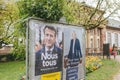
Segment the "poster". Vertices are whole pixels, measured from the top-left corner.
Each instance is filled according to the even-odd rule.
[[[70,68],[67,68],[66,73],[66,80],[78,80],[78,67],[74,67]]]
[[[35,29],[40,31],[37,32],[36,30],[35,36],[36,34],[35,47],[35,73],[36,77],[38,75],[49,73],[58,72],[56,71],[61,71],[62,69],[62,57],[63,51],[62,53],[62,48],[60,46],[62,45],[59,43],[62,43],[62,30],[61,32],[60,27],[58,30],[57,26],[52,25],[48,24],[44,24],[46,25],[39,25],[39,27]],[[58,40],[59,38],[59,42]]]
[[[41,80],[61,80],[61,78],[60,74],[61,76],[60,72],[55,72],[53,73],[45,74],[41,75]]]
[[[78,28],[76,28],[70,27],[69,29],[67,28],[64,29],[64,36],[67,36],[65,37],[64,38],[64,59],[63,57],[64,63],[63,80],[79,80],[83,78],[85,72],[84,71],[84,62],[85,64],[84,60],[84,56],[85,56],[83,49],[84,49],[84,45],[83,41],[84,37],[83,38],[83,33],[82,29]]]

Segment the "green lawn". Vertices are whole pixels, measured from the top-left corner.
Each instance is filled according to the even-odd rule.
[[[18,61],[14,62],[4,62],[0,63],[0,80],[20,80],[20,77],[23,75],[25,75],[25,62],[24,61],[16,62]],[[112,80],[113,74],[114,74],[119,71],[120,62],[119,64],[118,62],[111,60],[103,60],[103,66],[97,70],[91,73],[87,74],[86,79],[87,80]]]
[[[20,80],[20,77],[25,74],[25,62],[23,61],[18,61],[20,62],[17,61],[15,62],[0,62],[0,80]]]
[[[120,63],[117,62],[113,60],[102,60],[103,62],[103,66],[97,70],[91,73],[88,73],[86,77],[86,80],[112,80],[112,78],[114,75],[115,74],[119,71],[120,67]]]

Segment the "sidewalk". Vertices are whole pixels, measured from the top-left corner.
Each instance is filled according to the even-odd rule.
[[[116,74],[115,75],[113,78],[113,80],[120,80],[120,69],[119,72]],[[117,55],[115,60],[119,62],[120,62],[120,55]],[[111,56],[112,59],[115,59],[113,58],[115,57]]]

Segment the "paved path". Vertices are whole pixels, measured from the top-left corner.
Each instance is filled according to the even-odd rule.
[[[115,75],[113,78],[113,80],[120,80],[120,69],[119,72],[116,74]],[[120,61],[120,55],[117,55],[115,61],[116,59],[119,63]],[[110,57],[113,59],[113,56]]]

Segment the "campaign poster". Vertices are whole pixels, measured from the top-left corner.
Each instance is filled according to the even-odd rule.
[[[85,77],[85,67],[84,63],[85,65],[85,59],[84,61],[85,55],[85,46],[84,39],[85,41],[84,29],[80,28],[82,27],[70,26],[72,27],[66,28],[64,30],[64,56],[63,61],[64,59],[63,72],[63,80],[77,80],[84,79]]]
[[[67,68],[66,71],[66,80],[78,80],[78,67],[74,67],[70,68]]]
[[[57,26],[48,24],[41,25],[39,24],[38,30],[36,27],[36,31],[39,30],[36,34],[35,47],[35,73],[36,77],[38,75],[49,73],[60,71],[62,70],[62,49],[61,49],[59,44],[62,40],[62,32],[60,34],[60,30]],[[61,39],[59,42],[58,39],[59,38]],[[60,35],[61,35],[61,36],[57,36]]]
[[[62,72],[62,68],[63,52],[62,46],[63,44],[63,31],[61,27],[61,25],[53,23],[45,22],[41,20],[35,19],[30,19],[28,23],[29,23],[28,26],[29,24],[28,31],[28,54],[29,56],[28,60],[29,62],[27,66],[28,66],[28,68],[29,80],[48,80],[48,78],[44,76],[48,76],[52,78],[50,79],[53,80],[57,77],[57,80],[61,80]]]
[[[59,72],[55,72],[53,73],[45,74],[41,75],[41,80],[61,80],[60,76],[61,77],[60,75],[62,74]]]

